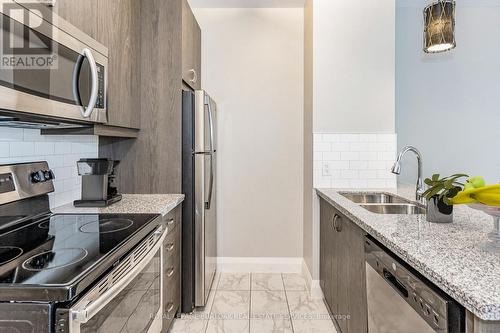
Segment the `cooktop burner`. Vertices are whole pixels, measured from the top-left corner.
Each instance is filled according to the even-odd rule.
[[[85,224],[79,228],[80,231],[86,233],[102,233],[100,234],[111,233],[126,230],[132,226],[134,222],[132,220],[123,218],[115,218],[113,219],[103,219],[95,221]]]
[[[49,217],[31,222],[10,232],[0,235],[0,281],[8,281],[8,274],[14,270],[17,272],[13,283],[20,286],[39,285],[49,286],[53,288],[62,287],[65,291],[67,286],[77,283],[91,272],[96,275],[95,270],[107,269],[117,258],[108,262],[108,257],[126,253],[134,245],[155,228],[156,224],[150,223],[159,215],[151,214],[56,214]],[[3,284],[0,282],[0,291]],[[129,243],[131,239],[137,240]]]
[[[7,263],[17,258],[22,255],[23,251],[21,248],[12,246],[0,246],[0,265]]]
[[[24,269],[31,271],[40,271],[61,268],[71,265],[75,264],[84,259],[88,255],[88,251],[84,249],[78,248],[68,248],[66,249],[62,249],[51,251],[44,252],[36,255],[32,257],[25,261],[22,265]]]

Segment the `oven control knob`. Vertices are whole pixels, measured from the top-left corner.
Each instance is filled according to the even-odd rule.
[[[33,172],[31,175],[31,181],[34,183],[40,183],[45,181],[45,173],[42,171],[36,171],[38,172]]]
[[[48,170],[44,171],[44,177],[45,181],[53,180],[55,177],[55,176],[52,170]]]

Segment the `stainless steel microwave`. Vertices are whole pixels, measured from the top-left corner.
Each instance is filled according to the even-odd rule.
[[[107,123],[107,79],[108,49],[98,42],[59,17],[40,0],[0,0],[0,7],[0,126],[29,127],[41,128],[85,126],[94,123]]]

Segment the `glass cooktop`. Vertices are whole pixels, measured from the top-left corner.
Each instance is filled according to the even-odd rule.
[[[159,215],[148,214],[120,215],[106,214],[94,215],[55,215],[39,221],[34,222],[0,236],[0,287],[14,284],[20,286],[68,286],[91,272],[111,255],[119,249],[123,252],[132,248],[137,242],[130,244],[129,240],[146,231],[153,230],[154,226],[145,227]],[[101,267],[102,270],[110,267]]]

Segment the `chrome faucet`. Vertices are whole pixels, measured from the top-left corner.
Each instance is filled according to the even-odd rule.
[[[425,191],[424,185],[422,177],[422,156],[419,150],[412,146],[405,146],[398,155],[397,159],[392,168],[391,172],[397,175],[401,174],[401,161],[404,156],[407,152],[412,152],[416,155],[418,164],[418,174],[416,186],[416,192],[415,196],[417,201],[423,203],[424,199],[422,195]]]

